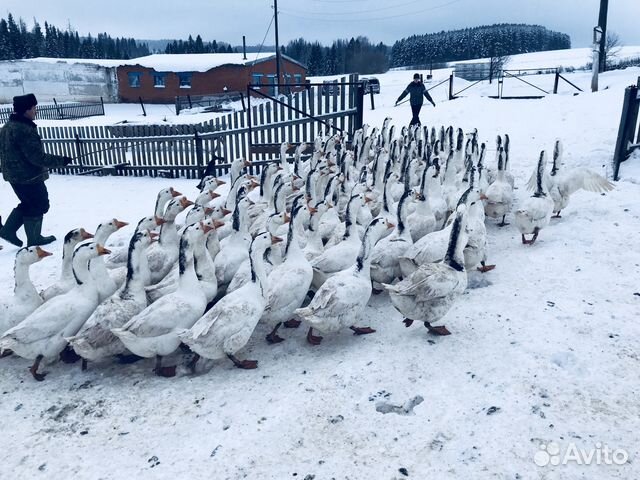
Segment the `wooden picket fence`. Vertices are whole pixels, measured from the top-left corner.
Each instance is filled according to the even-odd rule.
[[[224,158],[215,165],[217,176],[228,172],[231,161],[237,158],[251,159],[254,163],[249,172],[256,175],[265,163],[279,157],[278,149],[274,147],[285,141],[295,144],[302,142],[312,142],[319,133],[335,133],[339,128],[349,135],[353,135],[357,111],[353,86],[343,78],[339,95],[326,96],[316,87],[288,95],[285,106],[274,101],[251,98],[251,128],[247,123],[247,112],[235,112],[211,120],[202,124],[184,126],[168,125],[85,126],[39,127],[45,152],[73,157],[75,161],[68,167],[55,170],[59,173],[84,174],[109,174],[144,176],[159,176],[198,178],[210,161],[216,158]],[[332,129],[322,122],[330,122],[338,128]]]
[[[38,105],[37,110],[37,115],[36,119],[51,120],[74,119],[105,115],[104,105],[102,101],[92,103],[84,102],[80,102],[57,104]],[[12,107],[0,108],[0,123],[8,122],[10,114],[14,112]]]

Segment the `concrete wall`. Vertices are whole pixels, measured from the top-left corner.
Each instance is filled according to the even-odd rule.
[[[25,61],[0,61],[0,103],[11,103],[13,96],[28,93],[34,93],[40,102],[51,101],[54,97],[58,102],[71,101],[96,101],[102,97],[105,102],[118,102],[116,69],[96,65],[59,62],[54,63]]]

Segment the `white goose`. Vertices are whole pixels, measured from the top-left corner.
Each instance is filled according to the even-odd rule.
[[[433,232],[436,228],[436,219],[430,205],[429,196],[426,188],[427,180],[427,176],[430,170],[426,167],[422,172],[419,190],[415,192],[414,197],[417,203],[414,212],[409,215],[407,223],[411,236],[413,242],[415,242],[429,233]]]
[[[346,228],[343,241],[327,249],[320,255],[311,262],[314,272],[313,286],[316,290],[332,275],[349,267],[354,263],[362,244],[357,233],[357,228],[356,219],[358,211],[366,202],[366,197],[362,194],[352,195],[347,207],[346,218]]]
[[[154,302],[121,327],[112,329],[113,333],[120,338],[129,351],[139,356],[147,358],[156,357],[156,365],[154,370],[157,375],[167,377],[175,376],[175,366],[162,367],[162,357],[170,354],[176,350],[180,344],[178,332],[193,325],[204,312],[207,305],[207,299],[198,282],[194,267],[193,242],[191,238],[192,230],[197,230],[199,234],[204,235],[204,231],[198,223],[186,228],[180,240],[179,267],[180,279],[178,289]]]
[[[562,145],[560,140],[556,140],[554,148],[552,168],[550,174],[544,177],[545,185],[554,203],[553,212],[555,215],[551,218],[560,218],[560,212],[567,207],[571,195],[581,189],[597,193],[609,191],[613,189],[614,185],[605,178],[598,174],[584,167],[578,167],[567,170],[561,170],[562,160]],[[528,184],[529,191],[535,189],[535,177],[532,176]]]
[[[90,271],[95,283],[98,287],[101,302],[110,297],[121,286],[116,282],[119,281],[117,274],[112,277],[104,262],[103,258],[100,256],[90,261]],[[96,230],[94,241],[101,245],[105,245],[109,237],[118,230],[128,225],[128,223],[114,219],[101,223]]]
[[[25,247],[18,250],[16,254],[14,265],[14,293],[12,297],[0,299],[0,336],[2,334],[22,321],[44,302],[34,286],[29,275],[29,267],[33,264],[53,254],[38,247]]]
[[[76,334],[98,305],[99,295],[97,288],[89,271],[90,260],[100,255],[109,254],[108,250],[93,241],[79,246],[73,254],[73,274],[77,281],[77,286],[68,292],[55,297],[39,307],[21,323],[7,331],[0,339],[0,350],[9,349],[22,358],[34,359],[34,363],[30,369],[32,376],[39,381],[44,380],[46,374],[37,372],[41,361],[49,362],[57,360],[58,356],[67,346],[67,338]]]
[[[393,305],[405,318],[404,323],[407,328],[415,321],[422,321],[429,332],[438,335],[447,335],[451,333],[442,325],[433,327],[432,322],[438,322],[450,309],[455,300],[463,293],[467,285],[467,276],[464,266],[463,250],[467,242],[465,230],[466,226],[466,207],[463,203],[457,208],[450,235],[446,256],[442,262],[422,264],[414,273],[395,285],[384,285],[388,292]]]
[[[129,253],[127,269],[127,276],[124,286],[112,296],[98,306],[76,335],[67,339],[77,354],[82,357],[82,368],[85,369],[87,361],[96,361],[114,355],[122,354],[127,351],[121,341],[111,332],[112,328],[120,327],[148,306],[144,290],[145,279],[150,274],[146,252],[147,247],[154,241],[152,234],[148,231],[141,231],[134,234],[129,243]]]
[[[402,276],[399,264],[399,259],[413,243],[410,230],[409,229],[407,208],[412,192],[409,190],[404,193],[399,202],[397,212],[397,223],[393,232],[388,236],[380,240],[374,248],[371,258],[371,278],[374,283],[374,288],[378,289],[382,288],[380,284],[393,282],[397,278]]]
[[[75,247],[82,241],[94,238],[93,234],[86,232],[83,227],[69,231],[64,238],[62,261],[62,268],[60,276],[56,282],[39,293],[45,302],[74,288],[76,284],[72,269],[72,260]]]
[[[183,196],[172,199],[169,203],[163,217],[164,222],[161,227],[159,241],[153,244],[147,251],[149,266],[151,274],[151,284],[155,284],[164,278],[172,268],[174,264],[178,259],[179,245],[179,236],[175,224],[175,220],[178,214],[193,203]]]
[[[298,205],[296,201],[293,206],[285,250],[285,261],[274,268],[268,276],[267,306],[261,320],[274,328],[266,337],[268,343],[277,343],[285,340],[276,334],[283,321],[286,327],[295,327],[299,325],[298,321],[291,318],[295,310],[301,306],[308,292],[313,276],[313,270],[299,245],[300,231],[300,226],[304,225],[310,219],[310,209],[305,205]]]
[[[364,311],[372,290],[370,274],[370,260],[373,249],[378,241],[393,225],[387,223],[385,219],[378,217],[369,224],[366,230],[361,244],[361,248],[354,265],[333,275],[318,290],[310,304],[306,307],[297,309],[294,313],[310,324],[306,340],[313,345],[319,345],[323,337],[313,335],[313,328],[317,329],[324,333],[331,333],[336,332],[345,327],[349,327],[358,335],[372,333],[376,331],[368,327],[358,327],[354,325]]]
[[[126,269],[129,252],[128,246],[118,247],[110,248],[112,253],[103,260],[107,268],[112,270],[119,269],[123,269],[125,277],[126,275]],[[164,222],[163,217],[155,216],[147,216],[140,219],[134,231],[133,235],[139,232],[149,231],[153,232],[157,228],[161,226]]]
[[[237,368],[252,369],[257,367],[257,360],[240,360],[234,355],[247,344],[267,304],[266,297],[267,288],[263,262],[264,251],[271,245],[282,240],[277,237],[273,237],[265,232],[257,236],[253,241],[250,247],[250,253],[252,277],[251,281],[240,288],[222,298],[188,330],[180,333],[180,339],[197,354],[191,363],[191,368],[195,370],[196,363],[200,357],[211,359],[229,358]]]
[[[532,245],[536,240],[540,230],[549,224],[554,205],[553,200],[545,193],[543,184],[544,172],[546,161],[546,152],[543,150],[540,154],[537,168],[536,181],[536,190],[533,196],[529,197],[515,213],[515,222],[521,234],[523,244],[528,244]],[[532,238],[527,240],[524,234],[533,234]]]
[[[504,169],[505,155],[501,146],[498,153],[498,169],[497,176],[493,183],[486,189],[486,193],[485,212],[487,216],[497,219],[501,218],[501,222],[497,225],[501,227],[509,224],[505,222],[505,218],[511,209],[513,198],[513,188],[509,182],[505,179],[505,173]]]

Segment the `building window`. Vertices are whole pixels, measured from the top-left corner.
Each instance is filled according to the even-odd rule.
[[[253,73],[251,83],[255,85],[260,85],[261,85],[262,81],[262,77],[265,75],[261,73]],[[261,89],[259,88],[261,87],[257,86],[256,89]]]
[[[299,84],[302,83],[302,75],[300,74],[294,74],[294,79],[295,83]]]
[[[192,74],[190,73],[178,73],[179,81],[179,87],[182,88],[191,88],[191,84]]]
[[[165,88],[165,82],[166,74],[162,73],[155,73],[153,74],[154,80],[154,87],[157,88]]]
[[[142,74],[138,72],[128,72],[128,79],[129,87],[136,88],[140,88],[140,79]]]

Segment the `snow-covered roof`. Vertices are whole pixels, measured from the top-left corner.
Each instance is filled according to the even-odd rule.
[[[99,65],[105,67],[115,67],[127,65],[138,65],[158,71],[190,71],[205,72],[213,68],[225,65],[249,65],[275,57],[275,52],[262,52],[260,53],[248,53],[245,60],[242,53],[185,54],[157,54],[126,60],[104,59],[71,59],[42,57],[26,59],[22,61],[53,63],[78,63]],[[281,56],[295,63],[299,63],[285,55]]]

